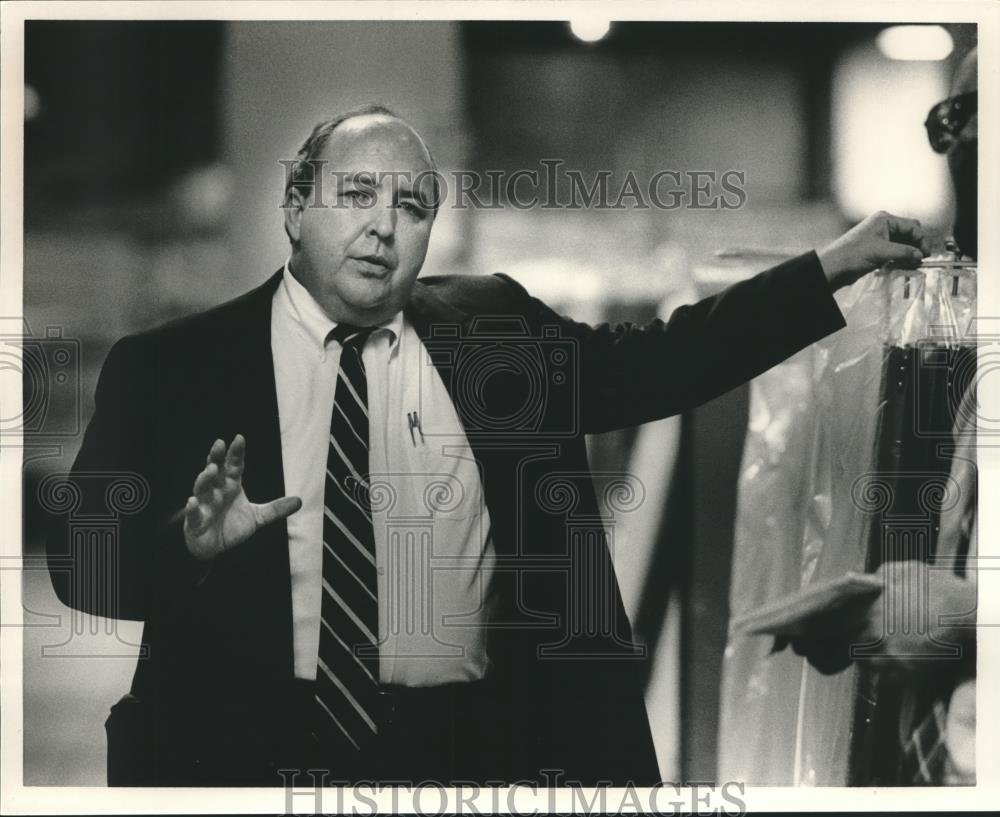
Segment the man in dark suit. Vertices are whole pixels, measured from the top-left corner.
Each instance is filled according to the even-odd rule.
[[[140,497],[107,539],[77,535],[66,512],[53,513],[48,545],[55,589],[64,603],[94,614],[144,620],[143,648],[130,695],[116,705],[108,722],[110,783],[169,785],[282,785],[288,770],[326,769],[331,779],[539,781],[650,785],[659,778],[637,672],[642,650],[633,645],[604,538],[583,435],[660,419],[718,396],[844,325],[831,291],[888,261],[913,267],[929,249],[919,223],[881,212],[820,252],[803,255],[649,326],[589,326],[561,317],[505,276],[428,277],[418,281],[436,212],[416,183],[435,167],[424,142],[410,126],[384,108],[367,108],[319,124],[301,150],[286,192],[285,226],[292,248],[289,262],[262,286],[220,307],[117,342],[106,359],[95,395],[96,408],[69,481],[79,508],[105,501],[111,480],[130,479]],[[314,172],[322,160],[338,172],[319,203]]]

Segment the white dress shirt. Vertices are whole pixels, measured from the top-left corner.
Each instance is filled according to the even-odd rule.
[[[485,627],[492,607],[491,587],[495,558],[479,473],[463,429],[450,398],[414,328],[398,313],[371,334],[362,351],[368,386],[371,488],[378,587],[381,683],[423,686],[481,679],[488,670]],[[272,303],[271,344],[277,393],[286,495],[301,497],[304,506],[288,519],[295,676],[306,679],[316,678],[320,625],[324,491],[331,420],[341,346],[328,336],[335,325],[287,266]],[[421,428],[411,433],[408,414],[417,412]],[[248,467],[252,467],[253,441],[249,441]]]

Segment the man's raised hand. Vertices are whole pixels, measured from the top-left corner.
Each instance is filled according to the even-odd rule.
[[[835,289],[851,284],[867,273],[889,262],[900,268],[915,268],[923,259],[934,251],[936,242],[917,220],[900,217],[883,211],[873,214],[818,253],[821,264],[831,287]]]
[[[188,499],[184,511],[184,535],[188,550],[198,559],[209,560],[247,540],[263,526],[287,517],[300,509],[303,502],[297,497],[284,497],[262,504],[251,503],[244,492],[242,482],[245,464],[246,442],[242,435],[237,434],[228,448],[220,438],[214,442],[206,459],[206,466],[195,479],[192,496]]]

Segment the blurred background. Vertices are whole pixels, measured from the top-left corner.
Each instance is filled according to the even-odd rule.
[[[739,209],[590,209],[442,208],[424,274],[509,272],[542,299],[582,320],[646,320],[770,265],[781,254],[818,247],[875,209],[893,210],[948,232],[952,208],[945,161],[928,147],[921,123],[932,104],[946,97],[956,61],[975,41],[975,26],[898,26],[871,24],[596,23],[578,22],[27,22],[25,29],[24,287],[26,331],[47,344],[37,378],[26,377],[25,504],[25,785],[103,784],[106,709],[129,688],[139,625],[76,618],[54,599],[43,565],[33,496],[43,474],[69,470],[89,414],[99,365],[115,339],[235,296],[264,281],[288,255],[280,208],[285,167],[316,121],[347,107],[376,100],[406,116],[425,137],[444,172],[539,170],[542,159],[560,160],[589,179],[608,170],[613,192],[630,171],[644,184],[657,170],[743,172],[746,201]],[[726,633],[736,485],[746,421],[747,390],[741,388],[688,416],[590,440],[594,470],[631,470],[647,487],[642,511],[608,523],[624,598],[638,635],[648,643],[647,698],[663,779],[711,781],[717,777],[719,673]],[[49,379],[61,388],[30,393]]]

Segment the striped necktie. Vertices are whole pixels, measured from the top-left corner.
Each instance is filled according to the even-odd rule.
[[[344,740],[359,752],[371,744],[377,732],[378,632],[378,597],[374,534],[369,495],[369,428],[366,375],[360,352],[372,329],[339,324],[330,335],[342,345],[331,423],[324,498],[321,627],[318,656],[316,698],[328,720],[333,745],[344,745]]]

